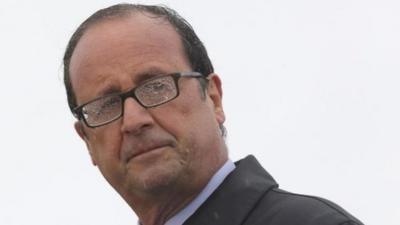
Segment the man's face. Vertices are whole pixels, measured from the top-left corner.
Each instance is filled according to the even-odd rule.
[[[211,75],[205,98],[202,97],[198,80],[191,78],[180,78],[179,83],[180,95],[172,101],[157,107],[146,109],[142,107],[131,97],[124,102],[124,114],[122,118],[109,124],[96,128],[88,128],[81,122],[77,122],[75,126],[77,131],[86,143],[92,159],[109,183],[122,195],[126,197],[132,193],[155,193],[172,186],[176,189],[204,184],[227,157],[219,126],[224,120],[224,114],[222,110],[220,80],[216,75]],[[79,105],[100,96],[116,92],[121,92],[131,89],[151,76],[192,70],[185,56],[182,44],[177,33],[169,23],[139,13],[128,17],[99,23],[89,28],[79,42],[71,59],[70,67],[71,81]]]

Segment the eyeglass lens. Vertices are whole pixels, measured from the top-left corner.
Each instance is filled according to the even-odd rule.
[[[147,81],[134,89],[134,94],[139,102],[146,107],[151,107],[159,105],[164,103],[176,97],[178,93],[173,76],[164,76]],[[91,126],[98,126],[109,122],[120,117],[122,114],[122,104],[123,104],[121,95],[114,95],[112,96],[108,96],[101,98],[86,105],[82,109],[82,113],[87,124]]]

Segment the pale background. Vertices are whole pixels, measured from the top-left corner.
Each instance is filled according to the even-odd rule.
[[[328,0],[200,1],[171,1],[140,1],[144,3],[163,3],[177,10],[192,24],[205,44],[223,82],[225,111],[227,116],[228,142],[232,159],[236,160],[248,154],[255,154],[285,190],[321,196],[335,201],[367,224],[400,225],[400,215],[400,88],[400,3],[396,0]],[[76,27],[95,10],[114,4],[118,1],[81,0],[57,1],[0,0],[0,100],[1,104],[0,225],[22,225],[26,224],[59,225],[127,225],[136,223],[136,217],[125,203],[104,180],[96,168],[92,166],[84,145],[73,131],[73,118],[68,110],[62,80],[62,55],[68,39]]]

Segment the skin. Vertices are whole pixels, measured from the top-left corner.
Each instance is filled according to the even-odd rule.
[[[225,119],[221,100],[222,96],[221,82],[217,74],[211,74],[205,96],[202,96],[198,80],[191,78],[183,78],[179,80],[180,95],[172,101],[158,107],[147,109],[143,108],[131,97],[124,102],[124,116],[118,120],[98,128],[87,128],[82,121],[75,122],[75,129],[86,144],[94,165],[97,165],[102,174],[137,214],[143,225],[162,224],[193,200],[214,174],[227,160],[227,150],[219,128]],[[101,22],[89,28],[77,45],[70,63],[71,82],[79,105],[104,94],[128,90],[153,75],[192,70],[183,50],[183,46],[177,33],[168,22],[139,13],[122,18],[118,18]]]

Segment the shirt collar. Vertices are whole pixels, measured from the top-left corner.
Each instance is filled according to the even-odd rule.
[[[172,217],[164,225],[181,225],[199,208],[223,181],[226,177],[231,172],[235,169],[235,165],[229,158],[225,163],[213,176],[203,190],[199,193],[195,199],[191,201],[188,205]]]

